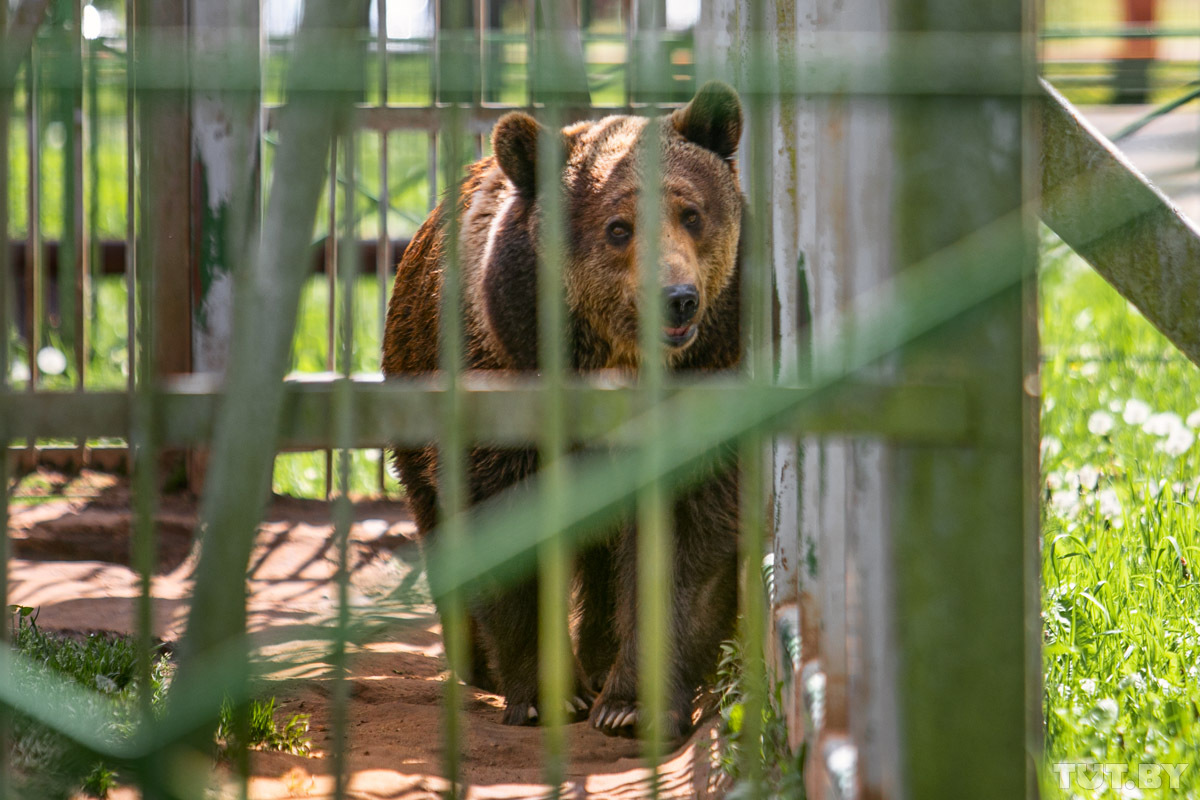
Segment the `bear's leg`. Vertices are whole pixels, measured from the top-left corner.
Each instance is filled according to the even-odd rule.
[[[637,527],[631,524],[622,529],[614,544],[613,553],[615,606],[614,627],[617,644],[617,652],[600,694],[593,706],[589,720],[594,727],[608,735],[636,736],[639,714],[638,691],[638,646],[636,586],[637,582]]]
[[[427,478],[433,472],[436,456],[431,449],[412,451],[397,451],[396,461],[405,490],[410,511],[417,526],[419,540],[424,542],[431,531],[435,529],[439,518],[437,493],[435,488]],[[477,620],[469,615],[468,620],[468,639],[470,651],[470,659],[467,673],[459,676],[464,682],[490,692],[497,692],[497,686],[490,673],[487,661],[487,655],[480,637]],[[440,606],[438,610],[439,619],[445,619]]]
[[[607,541],[583,548],[578,557],[579,591],[578,597],[580,612],[578,631],[578,656],[585,683],[591,691],[597,692],[604,686],[608,673],[616,658],[617,642],[614,629],[615,616],[614,557],[613,544]]]
[[[670,639],[660,645],[668,648],[666,741],[678,741],[690,729],[694,693],[715,668],[721,642],[733,634],[737,605],[737,476],[727,473],[680,498],[675,505],[671,586]],[[617,600],[616,629],[619,645],[617,657],[601,695],[594,704],[590,718],[594,727],[609,735],[635,736],[639,720],[638,681],[636,570],[636,533],[632,528],[621,536],[617,548]]]
[[[507,725],[536,724],[541,716],[538,710],[539,678],[538,650],[538,589],[536,579],[529,579],[503,590],[487,594],[471,607],[478,622],[481,637],[490,651],[500,691],[507,700],[502,722]],[[582,719],[590,708],[591,693],[577,685],[575,693],[566,700],[568,720]],[[578,684],[580,672],[576,665],[574,670]]]

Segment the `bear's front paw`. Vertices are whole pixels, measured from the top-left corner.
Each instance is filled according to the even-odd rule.
[[[531,725],[537,724],[539,716],[536,706],[531,702],[508,702],[503,713],[502,724],[514,726]]]
[[[502,724],[517,726],[538,724],[540,716],[537,706],[533,702],[507,703],[502,718]],[[591,703],[592,697],[584,693],[565,700],[566,721],[571,722],[577,722],[587,718]]]
[[[599,702],[594,706],[589,719],[593,727],[610,736],[632,737],[638,735],[640,727],[644,725],[642,718],[643,714],[639,703],[612,699]],[[683,739],[690,726],[686,715],[677,710],[667,711],[665,723],[664,741],[671,745]]]

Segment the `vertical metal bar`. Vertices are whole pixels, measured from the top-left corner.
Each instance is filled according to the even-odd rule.
[[[429,190],[427,203],[429,212],[437,206],[439,191],[438,148],[438,136],[437,132],[431,132],[428,137],[427,167]]]
[[[338,449],[338,491],[333,506],[334,536],[337,555],[337,617],[331,668],[333,683],[332,735],[334,786],[334,797],[339,800],[345,797],[349,776],[347,755],[349,690],[347,654],[350,614],[349,586],[351,569],[349,543],[354,510],[349,496],[351,473],[351,446],[353,433],[353,401],[351,377],[353,367],[355,266],[358,259],[356,221],[353,212],[356,189],[356,143],[352,132],[342,142],[342,168],[344,187],[341,262],[338,270],[340,295],[338,327],[338,379],[334,382],[333,409],[334,444]],[[330,229],[330,236],[338,235],[336,230]]]
[[[538,363],[542,378],[542,435],[539,444],[539,479],[546,486],[551,502],[543,523],[549,534],[562,531],[565,512],[563,505],[568,477],[564,380],[568,369],[565,329],[566,320],[563,275],[566,242],[565,213],[561,167],[563,156],[561,95],[553,91],[540,98],[545,102],[544,129],[538,144],[538,195],[542,209],[541,244],[538,278]],[[539,549],[539,714],[544,727],[545,777],[553,798],[560,795],[566,775],[567,746],[565,730],[573,677],[567,599],[570,595],[570,549],[559,535],[551,535]],[[542,32],[544,37],[557,36],[562,26],[553,14],[547,14]],[[540,62],[538,72],[555,69],[548,60]]]
[[[754,388],[765,389],[773,383],[773,342],[771,336],[772,290],[766,248],[769,217],[769,160],[770,148],[769,97],[771,78],[765,44],[768,31],[765,0],[753,0],[750,5],[750,33],[757,42],[748,75],[748,129],[750,189],[749,229],[742,234],[748,246],[741,277],[743,291],[741,295],[746,377]],[[740,639],[745,690],[740,772],[751,797],[761,797],[765,792],[762,741],[764,707],[768,696],[764,647],[767,631],[765,623],[766,600],[762,569],[765,548],[767,493],[766,436],[758,432],[745,438],[740,446],[740,558],[745,570],[741,604],[741,623]]]
[[[388,299],[388,278],[393,258],[389,228],[390,195],[389,178],[389,131],[382,129],[379,133],[379,206],[376,275],[379,320],[378,341],[383,341]],[[380,74],[380,105],[386,107],[389,103],[387,12],[387,0],[377,0],[378,18],[377,42]],[[381,496],[386,494],[387,453],[380,449],[377,473],[378,489]]]
[[[668,670],[671,654],[677,643],[672,642],[672,587],[678,578],[673,571],[673,532],[670,498],[664,485],[654,476],[660,475],[664,453],[661,438],[653,435],[643,444],[641,458],[647,479],[637,497],[636,542],[637,654],[641,710],[638,733],[643,742],[643,754],[652,773],[651,798],[659,797],[659,769],[666,753],[666,730]],[[640,272],[639,332],[641,357],[638,380],[641,407],[654,420],[649,430],[662,430],[665,420],[659,418],[665,393],[661,336],[663,325],[659,263],[662,220],[661,176],[662,172],[660,122],[651,115],[641,152],[641,180],[634,239]],[[634,88],[655,81],[655,76],[637,72]]]
[[[537,49],[537,4],[538,0],[526,0],[526,12],[527,16],[525,30],[526,43],[525,58],[526,73],[525,78],[525,104],[532,108],[535,100],[537,81],[536,69]]]
[[[9,391],[10,368],[9,357],[10,327],[10,309],[13,274],[9,242],[10,158],[10,136],[14,99],[14,87],[0,86],[0,398]],[[0,429],[0,470],[7,469],[8,451],[8,441],[4,431]],[[7,30],[9,11],[7,3],[0,3],[0,30]],[[0,589],[6,589],[7,570],[7,558],[3,558],[0,573]],[[7,472],[0,486],[4,489],[1,510],[7,512]],[[7,548],[7,515],[0,518],[5,532],[3,547]],[[0,756],[0,781],[4,776],[4,769],[8,761]],[[7,625],[0,625],[0,638],[7,634]],[[8,594],[0,591],[0,602],[5,601]],[[2,414],[0,419],[7,419],[7,414]]]
[[[5,407],[10,389],[10,367],[9,350],[11,318],[10,312],[14,298],[11,293],[14,287],[10,282],[12,275],[11,250],[9,246],[10,154],[10,127],[13,115],[14,89],[4,85],[0,90],[0,608],[7,609],[9,592],[9,490],[11,457],[8,432],[5,428],[9,415]],[[10,765],[10,715],[8,709],[0,708],[0,795],[6,800],[10,795],[11,770]],[[6,619],[0,626],[0,647],[6,647],[10,637],[9,625]],[[9,11],[7,3],[0,3],[0,30],[7,30]]]
[[[338,168],[338,150],[339,140],[335,138],[330,146],[328,169],[329,169],[327,229],[325,244],[325,258],[327,301],[326,307],[327,319],[327,347],[326,370],[331,373],[336,369],[336,314],[338,279],[338,244],[337,240],[338,222],[337,206]],[[324,449],[325,467],[324,495],[326,502],[332,498],[334,479],[333,473],[334,459],[333,448]]]
[[[127,364],[126,389],[132,401],[135,391],[137,366],[141,358],[136,346],[136,277],[138,268],[136,227],[137,213],[137,188],[136,84],[134,78],[135,40],[135,27],[136,19],[134,2],[126,2],[125,39],[126,44],[125,75],[126,84],[125,101],[126,209],[125,246],[126,332]],[[132,475],[134,466],[134,448],[128,443],[126,472]]]
[[[37,356],[42,346],[42,328],[44,315],[45,297],[40,223],[41,197],[40,142],[41,116],[39,112],[40,89],[39,80],[39,48],[35,37],[30,53],[30,58],[26,68],[26,92],[27,180],[26,219],[27,227],[24,271],[28,297],[27,305],[29,374],[28,391],[34,391],[40,381],[40,369]],[[28,444],[32,451],[35,442],[31,439]]]
[[[635,94],[634,82],[635,78],[634,62],[635,44],[638,31],[638,21],[641,4],[644,0],[630,0],[630,2],[622,4],[621,8],[626,12],[624,23],[625,45],[624,104],[627,109],[632,106]]]
[[[451,2],[439,13],[437,74],[438,100],[447,104],[441,132],[446,198],[444,202],[446,226],[440,321],[441,346],[440,363],[446,395],[438,425],[441,520],[440,540],[450,549],[461,550],[467,546],[465,522],[460,512],[466,508],[468,497],[465,427],[468,422],[461,383],[465,362],[465,335],[462,318],[462,275],[459,246],[459,213],[463,157],[462,147],[466,118],[463,106],[471,100],[476,84],[464,33],[469,30],[468,7]],[[462,715],[462,691],[457,676],[464,673],[468,660],[465,599],[460,589],[445,595],[441,606],[444,644],[450,675],[446,684],[444,730],[445,752],[444,774],[449,784],[448,795],[456,799],[464,790],[461,773]]]
[[[87,198],[86,212],[87,216],[86,230],[88,237],[88,262],[89,282],[87,320],[89,330],[97,321],[97,294],[94,290],[94,275],[100,263],[98,257],[100,236],[99,231],[100,195],[99,189],[100,177],[99,152],[100,114],[98,65],[97,52],[99,45],[95,39],[83,39],[86,50],[86,73],[87,88],[85,96],[85,103],[87,166],[86,188]]]
[[[81,34],[82,4],[72,3],[73,30],[78,38],[71,46],[72,70],[70,134],[70,167],[73,174],[71,204],[72,221],[71,230],[75,238],[72,248],[74,275],[74,306],[72,310],[74,321],[75,390],[80,393],[84,392],[88,351],[86,302],[90,296],[89,236],[84,219],[84,112],[83,57],[85,42]],[[74,459],[74,465],[78,470],[85,463],[87,438],[80,437]],[[65,256],[68,250],[60,245],[59,276],[62,281],[66,273]],[[66,228],[64,224],[63,245],[67,243]]]
[[[8,418],[5,414],[0,417],[0,603],[7,613],[9,592],[9,560],[10,556],[9,519],[10,465],[12,456],[4,420]],[[14,795],[11,791],[11,716],[8,707],[0,708],[0,796],[6,800]],[[0,349],[7,350],[8,326],[9,322],[7,310],[9,299],[5,282],[0,281],[0,328],[5,340]],[[9,391],[7,365],[6,360],[0,356],[0,408]],[[7,617],[0,627],[0,647],[7,647],[10,640],[10,626]],[[0,206],[0,229],[7,233],[8,221],[7,206]],[[7,135],[0,134],[0,149],[7,162],[8,150]],[[8,267],[7,247],[0,257],[0,268]],[[7,179],[7,168],[0,168],[0,178]],[[2,192],[0,198],[7,200],[7,192]],[[6,128],[9,120],[6,113],[4,119]],[[0,25],[4,23],[3,14],[0,14]],[[0,106],[8,106],[8,102],[0,102]]]
[[[488,0],[470,0],[472,7],[472,14],[474,25],[474,45],[473,62],[481,66],[475,74],[476,84],[473,88],[477,98],[477,104],[482,105],[488,98],[488,77],[485,73],[488,62],[486,56],[487,38],[487,6]],[[482,133],[474,136],[476,149],[475,159],[482,157]]]
[[[130,449],[133,460],[132,482],[133,524],[131,563],[138,577],[138,597],[135,613],[138,649],[139,706],[144,724],[152,718],[153,690],[152,686],[153,620],[152,579],[156,553],[156,534],[154,520],[157,508],[159,445],[157,433],[155,386],[159,373],[157,315],[158,269],[138,263],[130,303],[136,308],[135,337],[129,340],[131,352],[137,351],[136,367],[130,371],[134,378]],[[145,92],[143,77],[161,45],[153,39],[162,31],[154,26],[155,18],[146,5],[150,0],[132,2],[132,26],[128,32],[132,58],[129,65],[136,107],[132,120],[138,133],[148,133],[146,122],[155,109]],[[148,155],[142,145],[147,141],[138,136],[136,181],[131,186],[138,223],[135,236],[139,256],[144,255],[146,264],[152,265],[159,256],[158,243],[161,233],[150,221],[155,219],[153,207],[163,200],[155,190],[161,188],[148,169]],[[140,776],[143,795],[155,799],[162,794],[160,769],[148,765]]]

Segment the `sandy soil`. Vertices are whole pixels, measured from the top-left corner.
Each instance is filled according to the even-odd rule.
[[[372,623],[370,636],[355,642],[350,668],[351,692],[348,762],[351,798],[436,798],[447,786],[441,775],[441,700],[446,677],[439,627],[432,605],[411,600],[421,567],[410,538],[416,531],[402,503],[375,502],[358,503],[352,534],[352,603]],[[313,638],[313,631],[329,624],[336,608],[335,555],[328,504],[280,498],[273,502],[260,529],[249,573],[249,622],[272,679],[281,719],[293,713],[310,714],[313,753],[306,757],[275,753],[255,753],[249,796],[264,799],[330,797],[329,665],[325,645]],[[112,477],[87,472],[67,485],[61,476],[45,475],[51,490],[68,496],[28,506],[16,498],[9,525],[15,558],[10,562],[10,602],[37,607],[41,628],[133,633],[137,575],[127,566],[131,520],[127,486]],[[539,729],[500,726],[502,700],[468,686],[465,691],[466,738],[462,762],[471,798],[546,797]],[[640,763],[636,741],[607,738],[582,723],[569,726],[568,797],[630,798],[648,795],[652,776]],[[185,626],[194,553],[191,538],[197,508],[187,496],[163,497],[157,516],[162,545],[153,582],[155,634],[168,642],[178,640]],[[713,726],[704,724],[658,773],[663,798],[708,796]],[[137,796],[125,789],[114,798]]]

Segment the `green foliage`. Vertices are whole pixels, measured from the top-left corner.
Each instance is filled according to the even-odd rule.
[[[785,800],[803,800],[805,793],[803,778],[804,749],[794,753],[789,746],[786,719],[782,711],[784,685],[773,680],[762,710],[761,740],[756,744],[750,743],[761,763],[764,782],[761,795],[755,793],[742,771],[747,747],[745,724],[747,693],[747,679],[738,643],[734,640],[722,643],[717,672],[716,689],[721,724],[718,743],[718,770],[733,784],[726,797],[732,799],[757,796]]]
[[[1200,552],[1200,452],[1195,442],[1200,415],[1200,372],[1090,269],[1053,240],[1047,244],[1041,283],[1043,363],[1042,468],[1044,498],[1042,518],[1043,640],[1045,711],[1047,729],[1045,797],[1200,797],[1200,678],[1200,586],[1194,572]],[[1133,777],[1141,764],[1186,764],[1180,788],[1143,786],[1134,794],[1105,785],[1098,791],[1084,791],[1068,773],[1065,789],[1054,764],[1127,764]]]
[[[283,752],[305,756],[311,749],[311,741],[308,735],[309,725],[309,716],[305,714],[293,714],[280,729],[275,719],[275,697],[264,700],[251,700],[247,707],[240,710],[247,716],[243,721],[238,719],[239,710],[227,698],[222,704],[216,737],[219,750],[223,755],[231,754],[241,748]],[[239,722],[245,725],[246,734],[244,738],[239,735]]]
[[[44,631],[37,626],[37,610],[27,606],[12,605],[12,646],[32,664],[22,679],[33,684],[54,672],[88,689],[83,701],[108,712],[111,733],[119,737],[133,737],[139,717],[138,700],[140,689],[137,677],[138,654],[135,639],[115,635],[95,634],[80,638]],[[119,766],[99,762],[44,725],[20,714],[12,714],[12,762],[20,789],[18,796],[65,800],[81,789],[91,796],[103,798],[120,780]],[[275,720],[275,698],[253,699],[246,705],[248,727],[244,742],[245,748],[307,754],[311,748],[308,715],[292,715],[280,727]],[[153,655],[150,679],[150,707],[155,715],[162,713],[174,668],[169,654],[159,647]],[[236,751],[244,741],[235,734],[239,723],[231,702],[222,705],[213,752],[220,758]]]

